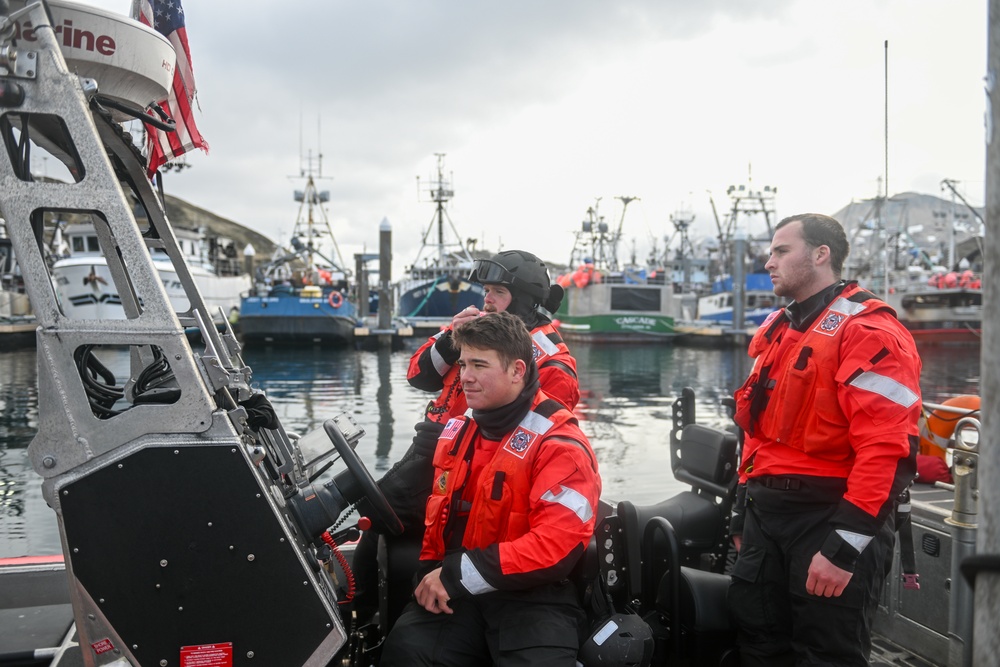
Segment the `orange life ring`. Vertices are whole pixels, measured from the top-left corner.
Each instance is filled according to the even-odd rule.
[[[334,290],[329,293],[328,300],[329,305],[334,309],[338,309],[342,306],[344,301],[343,296],[339,291]]]
[[[956,425],[959,420],[976,412],[980,409],[980,397],[973,395],[962,395],[943,401],[943,406],[965,410],[965,413],[938,409],[932,411],[921,420],[920,433],[919,454],[936,456],[943,459]]]

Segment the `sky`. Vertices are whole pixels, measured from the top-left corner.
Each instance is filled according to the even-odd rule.
[[[190,169],[165,174],[167,192],[286,243],[299,209],[292,197],[305,156],[323,155],[321,189],[330,191],[329,215],[342,254],[350,267],[356,252],[377,252],[379,223],[386,217],[393,227],[394,279],[412,260],[435,209],[417,187],[432,177],[441,152],[456,194],[448,210],[461,235],[490,250],[524,248],[552,261],[566,263],[587,208],[599,201],[599,212],[622,230],[627,247],[643,259],[654,245],[661,251],[673,231],[671,215],[694,214],[696,236],[715,232],[710,196],[724,214],[730,184],[777,187],[776,216],[812,211],[832,214],[850,202],[875,197],[886,174],[888,136],[888,193],[912,191],[942,196],[941,179],[954,179],[973,205],[983,204],[987,2],[967,0],[844,0],[834,3],[805,0],[506,0],[502,3],[435,0],[305,0],[281,3],[258,0],[183,0],[200,107],[196,120],[212,151],[189,156]],[[130,0],[88,0],[99,7],[127,14]],[[638,197],[622,223],[620,196]],[[750,234],[761,232],[762,220],[745,219]]]

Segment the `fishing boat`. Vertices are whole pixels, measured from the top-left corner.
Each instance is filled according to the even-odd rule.
[[[60,305],[67,317],[79,319],[125,319],[126,315],[110,272],[95,224],[88,220],[74,223],[57,222],[57,232],[62,241],[54,251],[53,278]],[[241,262],[237,259],[232,241],[209,236],[202,230],[173,228],[184,259],[216,321],[233,318],[239,313],[241,296],[246,294],[251,286],[250,276],[244,272]],[[162,248],[151,248],[151,256],[162,284],[176,312],[184,312],[191,307],[182,287],[173,261]]]
[[[437,154],[437,169],[429,184],[428,193],[435,206],[433,218],[422,236],[420,248],[414,260],[405,270],[405,277],[394,285],[398,316],[416,328],[428,328],[436,332],[441,324],[446,324],[458,312],[469,306],[483,307],[484,286],[467,281],[477,254],[462,237],[448,214],[446,205],[454,195],[454,190],[444,171],[444,154]]]
[[[928,289],[912,292],[893,292],[887,296],[887,301],[895,310],[900,321],[909,331],[918,345],[978,345],[982,342],[983,298],[982,290],[973,288]]]
[[[71,145],[72,166],[89,177],[76,183],[39,184],[23,178],[23,153],[0,162],[0,205],[38,322],[38,429],[28,451],[46,501],[56,515],[63,549],[62,562],[6,562],[0,569],[0,659],[16,664],[145,667],[168,665],[369,665],[392,618],[358,619],[351,608],[350,544],[366,523],[348,524],[349,509],[365,497],[392,534],[402,527],[354,449],[364,433],[346,413],[327,420],[317,432],[297,438],[283,430],[280,416],[251,381],[252,373],[231,330],[217,331],[194,278],[181,261],[178,275],[192,308],[178,316],[161,285],[147,245],[154,241],[178,259],[181,252],[142,161],[109,116],[99,113],[64,62],[54,30],[38,30],[39,72],[17,79],[23,126],[48,145]],[[732,548],[727,529],[740,439],[727,429],[698,424],[693,392],[681,391],[668,422],[672,475],[692,488],[650,506],[638,506],[624,498],[601,502],[594,539],[570,578],[583,596],[605,600],[605,612],[590,617],[591,635],[580,657],[585,667],[611,663],[601,649],[619,644],[639,651],[638,665],[733,665],[735,645],[725,602]],[[953,486],[930,486],[927,497],[912,494],[913,540],[920,590],[906,567],[897,564],[880,612],[874,664],[992,665],[995,639],[997,555],[972,556],[977,544],[996,549],[994,453],[976,433],[988,434],[997,408],[988,398],[982,424],[972,409],[941,405],[958,410],[951,434],[934,432],[952,451]],[[76,320],[61,315],[37,236],[35,210],[82,200],[103,219],[120,252],[108,257],[112,281],[126,276],[145,297],[141,311],[132,291],[120,290],[127,320]],[[126,376],[116,377],[93,352],[103,345],[129,350]],[[131,189],[148,212],[153,235],[142,236],[122,187]],[[386,553],[384,582],[403,579],[416,562]],[[984,393],[996,390],[995,347],[985,346]],[[36,2],[19,15],[41,28],[52,21],[44,5]],[[184,336],[186,325],[198,326],[206,346],[195,351]],[[44,626],[50,631],[40,643],[23,644]],[[315,480],[338,459],[336,471],[326,483]],[[131,74],[140,49],[120,69]],[[642,634],[618,632],[625,622]],[[32,124],[34,115],[60,122]]]
[[[303,170],[305,181],[304,190],[294,192],[294,200],[299,203],[298,215],[291,236],[290,248],[279,248],[272,259],[257,269],[253,289],[241,302],[239,322],[243,341],[274,344],[298,344],[303,342],[345,345],[353,342],[355,329],[365,316],[350,298],[350,271],[345,268],[324,204],[329,201],[329,191],[318,191],[315,180],[322,177],[322,154],[316,159],[316,178],[313,172],[313,159],[308,157],[309,167]]]
[[[971,205],[960,192],[955,181],[944,178],[941,189],[952,191],[952,202],[930,195],[904,193],[889,197],[879,196],[844,208],[838,214],[844,221],[852,248],[846,272],[852,278],[887,302],[920,345],[979,345],[982,337],[982,297],[981,280],[984,270],[983,254],[985,221],[980,209]]]
[[[746,344],[762,322],[773,312],[784,305],[784,300],[775,295],[769,274],[765,271],[766,253],[758,249],[769,244],[772,233],[772,221],[774,217],[776,188],[765,186],[759,190],[754,188],[751,181],[749,185],[731,186],[726,190],[731,199],[730,211],[723,221],[717,215],[714,198],[711,203],[718,232],[716,248],[720,256],[715,266],[718,275],[707,292],[693,291],[682,295],[682,315],[675,327],[678,334],[677,343],[716,347]],[[763,216],[767,233],[747,239],[751,219],[742,224],[742,219]],[[682,248],[691,246],[682,235]]]
[[[559,277],[557,281],[565,291],[565,297],[555,316],[559,321],[559,327],[564,339],[611,343],[661,343],[671,340],[676,333],[674,323],[679,311],[679,301],[675,295],[673,285],[665,271],[652,272],[631,264],[627,266],[619,262],[618,254],[621,243],[625,211],[635,197],[618,197],[623,206],[617,227],[612,231],[598,211],[599,201],[587,209],[587,214],[575,236],[569,264],[575,270]]]

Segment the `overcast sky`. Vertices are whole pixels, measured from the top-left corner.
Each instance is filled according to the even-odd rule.
[[[722,212],[728,205],[726,186],[747,182],[750,166],[755,187],[776,186],[778,217],[809,210],[831,214],[850,202],[875,196],[884,168],[884,40],[888,40],[888,190],[941,194],[940,180],[956,179],[973,204],[983,204],[987,3],[970,0],[844,0],[834,3],[805,0],[507,0],[489,3],[436,0],[306,0],[280,3],[260,0],[184,0],[201,110],[197,120],[212,152],[190,156],[191,169],[165,177],[167,191],[286,243],[298,209],[292,197],[303,151],[322,152],[334,230],[344,255],[377,251],[378,225],[384,216],[393,224],[395,276],[411,260],[433,213],[432,204],[419,201],[415,176],[427,180],[435,166],[434,153],[444,153],[456,194],[449,211],[464,237],[476,237],[486,249],[523,247],[553,261],[567,262],[579,222],[599,196],[603,215],[617,223],[621,194],[642,199],[629,207],[623,230],[643,258],[653,240],[671,234],[670,214],[689,208],[706,234],[713,226],[708,190]],[[97,5],[127,14],[130,0],[90,0]]]

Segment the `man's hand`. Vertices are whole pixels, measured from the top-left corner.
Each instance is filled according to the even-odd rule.
[[[737,553],[739,553],[741,549],[742,539],[742,535],[733,535],[732,540],[734,547]]]
[[[825,597],[838,597],[842,594],[854,574],[836,566],[824,556],[817,552],[812,558],[808,572],[806,587],[807,593]]]
[[[453,318],[451,323],[451,327],[453,330],[464,324],[473,320],[480,316],[480,312],[478,308],[474,306],[468,306],[468,307],[458,312]]]
[[[441,581],[441,568],[439,567],[426,574],[416,588],[414,593],[417,603],[430,612],[452,614],[453,610],[447,604],[450,597]]]

